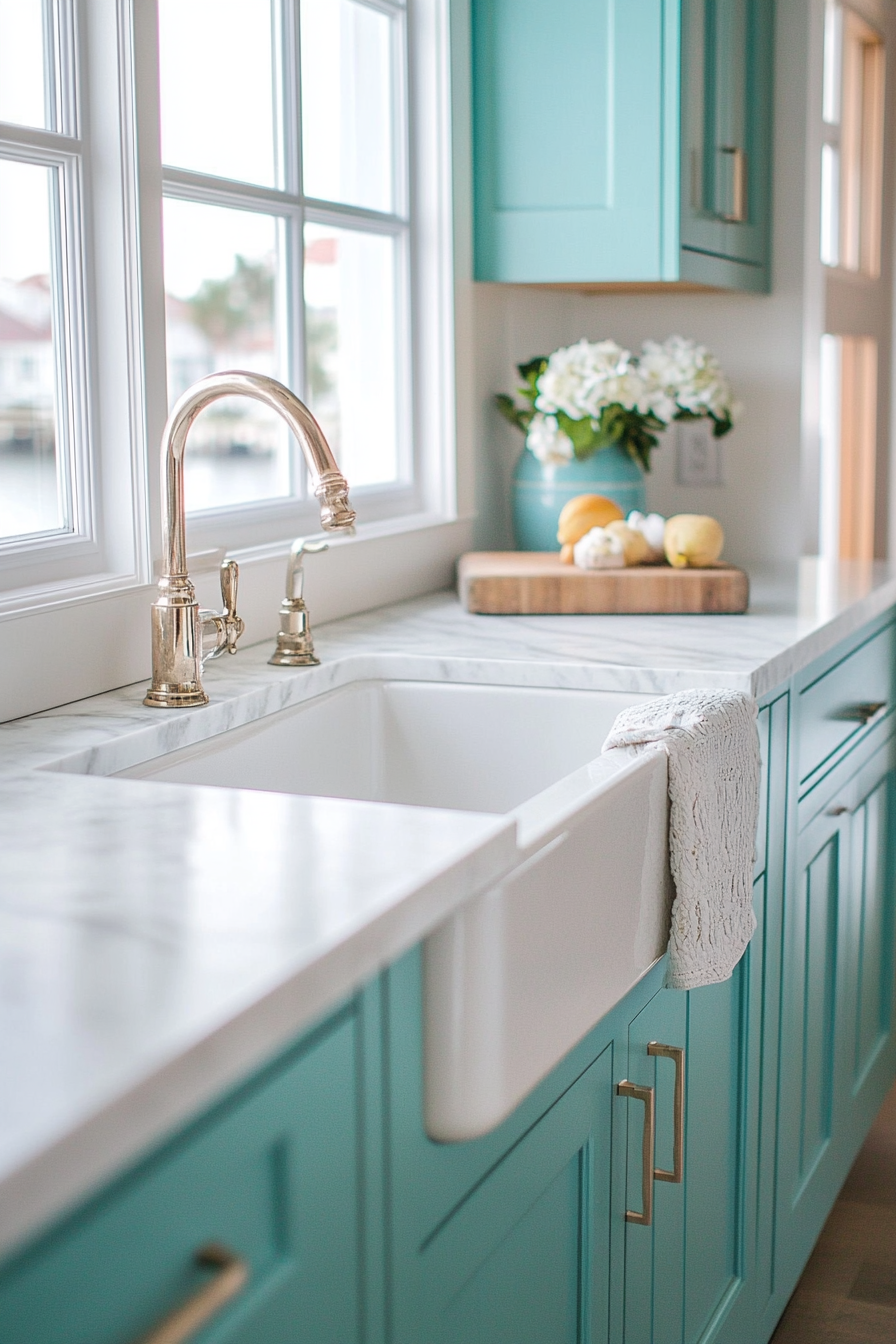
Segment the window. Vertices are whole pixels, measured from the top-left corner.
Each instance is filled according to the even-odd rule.
[[[90,508],[77,470],[85,455],[85,388],[79,327],[83,312],[81,259],[76,244],[80,225],[79,204],[84,155],[77,108],[72,99],[72,47],[65,28],[36,0],[0,5],[0,120],[5,124],[0,131],[0,557],[6,560],[37,543],[88,538],[91,531]]]
[[[22,700],[14,667],[30,665],[5,624],[0,630],[0,718],[144,676],[146,653],[123,655],[117,647],[124,609],[131,632],[145,614],[159,544],[158,447],[168,407],[194,380],[216,369],[240,367],[270,373],[292,387],[316,413],[347,476],[360,525],[358,539],[338,543],[361,556],[370,539],[455,519],[447,0],[0,0],[0,623],[41,614],[48,649],[63,606],[87,602],[76,622],[92,674],[74,657],[54,684]],[[190,434],[185,470],[190,552],[213,560],[225,550],[256,571],[246,588],[248,639],[267,635],[280,598],[282,560],[293,536],[320,528],[301,454],[279,421],[253,402],[236,399],[207,408]],[[366,606],[403,594],[376,586],[360,558]]]
[[[822,337],[821,374],[822,404],[821,412],[820,531],[820,554],[845,559],[872,560],[874,556],[877,435],[878,357],[877,341],[870,337],[826,335]]]
[[[340,463],[355,489],[409,483],[413,475],[409,454],[410,345],[405,12],[402,4],[379,0],[283,0],[216,0],[214,24],[209,24],[209,0],[159,0],[162,156],[165,166],[164,240],[169,399],[176,397],[197,375],[238,366],[268,373],[299,389],[321,422]],[[276,417],[246,400],[218,403],[196,425],[186,466],[186,488],[192,510],[303,496],[304,468]]]
[[[827,265],[876,277],[880,272],[881,202],[883,163],[885,53],[882,38],[855,11],[831,0],[826,0],[823,93],[824,142],[822,148],[821,260]]]
[[[888,390],[891,308],[889,261],[882,248],[885,220],[883,197],[886,49],[883,37],[868,21],[863,0],[847,5],[827,0],[825,11],[821,170],[821,245],[825,317],[820,357],[819,553],[827,558],[869,560],[885,551]]]

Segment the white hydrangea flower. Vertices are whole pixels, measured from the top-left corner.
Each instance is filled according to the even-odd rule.
[[[630,352],[611,340],[593,343],[583,339],[573,345],[559,349],[551,355],[544,371],[537,380],[538,394],[535,404],[538,410],[554,416],[560,410],[573,419],[598,418],[603,408],[617,402],[627,409],[640,408],[646,393],[644,382],[631,358]]]
[[[556,416],[536,413],[528,428],[526,440],[526,446],[541,463],[561,465],[574,460],[574,446],[571,439],[560,429]]]
[[[574,545],[573,552],[574,562],[577,567],[587,569],[620,568],[626,565],[623,541],[621,537],[602,527],[594,527]]]
[[[639,367],[646,385],[651,407],[663,420],[671,420],[678,409],[698,415],[713,414],[717,419],[736,418],[741,408],[733,397],[730,385],[716,358],[707,348],[693,340],[674,335],[663,342],[644,341]]]

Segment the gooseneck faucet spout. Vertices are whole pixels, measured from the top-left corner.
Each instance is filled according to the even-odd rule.
[[[152,608],[152,684],[143,703],[157,707],[187,707],[209,703],[201,681],[202,663],[226,651],[233,653],[244,624],[236,613],[237,567],[232,560],[222,568],[223,613],[200,612],[187,569],[183,457],[189,430],[202,409],[224,396],[245,395],[261,402],[279,414],[296,436],[312,478],[315,496],[319,499],[321,524],[324,530],[350,532],[356,519],[348,501],[348,484],[340,472],[322,431],[307,407],[281,383],[263,375],[238,370],[209,375],[192,386],[176,402],[166,424],[161,443],[161,480],[163,556],[158,598]],[[202,647],[203,626],[216,630],[217,643],[205,654]]]

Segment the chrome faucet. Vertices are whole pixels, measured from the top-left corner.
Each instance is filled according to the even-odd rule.
[[[352,531],[356,517],[348,502],[348,484],[340,472],[322,431],[307,407],[283,385],[271,378],[250,372],[230,371],[210,375],[193,385],[176,401],[163,432],[161,450],[163,556],[158,598],[152,607],[152,683],[143,704],[171,708],[203,705],[209,702],[200,678],[204,663],[226,651],[233,653],[245,625],[236,612],[238,569],[234,560],[222,566],[221,583],[225,610],[221,613],[201,612],[187,571],[183,460],[187,436],[195,419],[206,406],[226,395],[247,395],[277,411],[297,438],[313,480],[315,496],[320,500],[321,527],[329,531]],[[207,653],[203,653],[203,631],[216,634],[216,643]]]

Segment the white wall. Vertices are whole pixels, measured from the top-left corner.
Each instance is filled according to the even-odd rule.
[[[815,420],[803,405],[804,374],[809,388],[817,350],[816,322],[806,308],[807,257],[813,243],[814,211],[806,212],[806,164],[812,160],[813,147],[807,144],[809,48],[817,22],[817,0],[788,0],[777,7],[772,292],[768,296],[677,293],[579,295],[535,287],[472,284],[469,279],[469,238],[462,212],[469,196],[462,179],[458,191],[458,337],[461,347],[458,372],[469,380],[460,390],[476,460],[476,545],[486,550],[510,547],[509,479],[523,439],[495,413],[490,400],[495,391],[512,389],[516,381],[515,364],[586,336],[590,339],[612,337],[637,351],[643,338],[679,333],[706,343],[719,357],[746,409],[739,426],[724,440],[725,486],[683,489],[674,483],[674,444],[658,449],[647,487],[650,506],[662,512],[708,512],[720,518],[727,536],[726,558],[742,563],[795,559],[801,552],[800,458]],[[468,161],[461,138],[456,141],[461,179]],[[456,138],[465,135],[467,126],[455,126]]]

